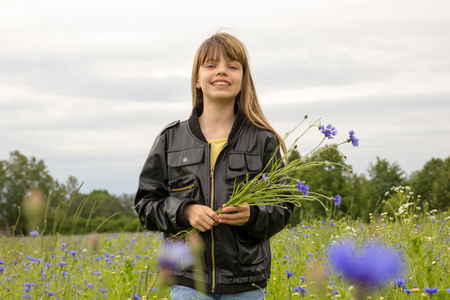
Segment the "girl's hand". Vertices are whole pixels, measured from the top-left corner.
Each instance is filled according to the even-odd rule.
[[[250,206],[246,205],[239,205],[237,206],[223,207],[222,212],[222,213],[218,215],[218,219],[220,224],[226,224],[236,226],[241,226],[248,222],[248,221],[250,217]]]
[[[187,219],[191,226],[202,232],[208,231],[214,226],[216,226],[219,222],[218,216],[212,209],[207,206],[198,204],[189,204],[185,206],[184,213],[186,219]]]

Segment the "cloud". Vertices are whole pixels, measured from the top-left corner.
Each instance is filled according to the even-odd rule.
[[[54,177],[63,182],[70,174],[85,182],[84,191],[107,189],[115,193],[134,192],[140,168],[156,135],[167,123],[189,117],[191,103],[190,76],[194,54],[201,42],[222,27],[239,37],[248,46],[252,72],[262,107],[274,127],[282,134],[290,129],[307,113],[312,121],[322,116],[323,122],[335,125],[344,140],[349,129],[354,129],[361,142],[359,148],[345,147],[349,162],[357,172],[363,172],[377,155],[398,163],[407,172],[421,168],[424,162],[433,157],[446,158],[450,152],[450,130],[447,116],[450,111],[450,64],[447,58],[450,51],[450,37],[447,1],[437,0],[431,5],[422,1],[357,1],[353,0],[304,2],[298,1],[232,1],[226,5],[203,0],[194,4],[184,1],[90,1],[49,1],[34,5],[20,1],[10,1],[0,4],[0,33],[2,44],[0,51],[0,157],[6,160],[10,151],[17,150],[45,161]],[[305,150],[315,145],[316,137],[311,135],[301,143]]]

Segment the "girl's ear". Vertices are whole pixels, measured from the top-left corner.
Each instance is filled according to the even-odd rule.
[[[198,79],[197,77],[196,83],[196,87],[197,89],[201,89],[201,87],[199,83]]]

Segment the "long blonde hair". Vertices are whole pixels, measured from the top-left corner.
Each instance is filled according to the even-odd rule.
[[[218,32],[203,42],[197,51],[194,60],[191,81],[191,87],[193,103],[193,108],[203,105],[203,94],[201,90],[196,87],[200,67],[204,64],[206,60],[219,60],[220,54],[232,61],[238,61],[243,67],[243,77],[241,90],[235,100],[240,112],[250,121],[256,126],[260,128],[269,130],[275,134],[279,142],[284,153],[286,153],[286,147],[281,136],[273,129],[264,115],[259,103],[250,70],[249,65],[247,50],[243,43],[231,34],[223,32]]]

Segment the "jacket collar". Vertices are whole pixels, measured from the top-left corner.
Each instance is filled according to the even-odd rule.
[[[207,143],[207,141],[202,132],[200,126],[198,118],[201,116],[204,107],[198,106],[193,109],[191,116],[188,121],[189,127],[192,133],[200,140]],[[231,130],[228,137],[228,142],[230,142],[236,135],[244,123],[246,119],[240,112],[237,108],[235,114],[235,119]]]

